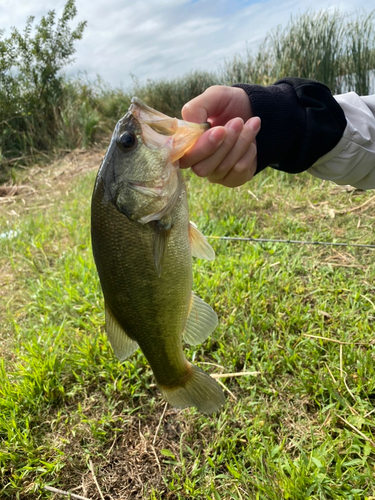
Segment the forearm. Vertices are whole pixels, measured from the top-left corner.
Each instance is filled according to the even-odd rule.
[[[309,173],[319,178],[331,180],[338,184],[348,184],[361,189],[375,189],[375,95],[362,97],[352,92],[334,97],[345,113],[347,124],[342,137],[336,146],[319,159],[308,169]]]
[[[243,84],[234,85],[244,89],[250,99],[253,115],[261,118],[262,124],[261,129],[257,136],[258,162],[258,172],[269,166],[290,173],[297,173],[308,169],[322,156],[335,147],[341,138],[346,126],[346,121],[343,111],[326,86],[318,82],[297,78],[287,78],[267,87]]]
[[[249,97],[253,114],[261,118],[262,126],[257,138],[258,160],[257,173],[268,166],[290,173],[297,173],[306,170],[313,175],[320,178],[334,181],[338,184],[349,184],[362,189],[375,188],[375,96],[360,97],[353,92],[337,96],[333,96],[327,87],[318,82],[295,78],[288,78],[268,87],[243,84],[234,85],[244,89]]]

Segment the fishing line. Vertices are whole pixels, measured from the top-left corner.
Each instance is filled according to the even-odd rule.
[[[274,243],[292,244],[309,245],[335,246],[348,247],[373,248],[375,248],[375,244],[365,244],[342,242],[335,242],[313,241],[294,240],[276,239],[259,238],[245,237],[238,237],[216,236],[212,236],[206,235],[206,238],[210,238],[214,239],[234,241],[241,241],[252,242],[265,243],[267,242]]]

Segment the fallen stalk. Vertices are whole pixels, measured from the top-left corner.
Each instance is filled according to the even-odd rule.
[[[215,239],[233,241],[243,241],[264,243],[268,242],[273,243],[296,244],[307,245],[312,245],[335,246],[348,247],[375,248],[375,244],[364,244],[345,242],[333,242],[313,241],[295,240],[273,239],[262,238],[242,237],[211,236],[206,234],[206,238],[210,238]]]
[[[78,500],[90,500],[89,498],[66,491],[61,490],[50,486],[44,486],[44,489],[51,492],[73,499]]]
[[[214,374],[210,374],[211,377],[215,379],[226,378],[234,377],[247,376],[255,376],[261,373],[260,371],[256,371],[254,372],[238,372],[234,373]]]

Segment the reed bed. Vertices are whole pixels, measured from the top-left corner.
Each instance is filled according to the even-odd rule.
[[[75,148],[86,148],[99,143],[107,139],[115,123],[128,107],[132,95],[137,95],[153,107],[170,115],[179,116],[182,105],[214,84],[229,85],[239,82],[248,82],[266,85],[288,76],[311,78],[324,82],[335,93],[354,91],[362,95],[372,93],[375,67],[375,32],[374,21],[375,11],[368,13],[362,12],[352,17],[337,9],[325,11],[308,11],[300,16],[292,17],[286,27],[281,27],[267,34],[257,53],[248,52],[244,55],[237,55],[226,61],[214,72],[195,71],[174,79],[140,81],[135,78],[130,89],[112,88],[100,79],[89,81],[84,74],[70,80],[62,76],[61,71],[70,58],[61,60],[59,70],[52,75],[52,81],[41,88],[44,67],[42,60],[38,85],[29,85],[32,66],[25,66],[25,60],[33,55],[26,50],[18,61],[18,72],[25,72],[20,85],[12,76],[14,51],[18,43],[32,43],[36,38],[40,25],[36,25],[33,39],[32,24],[27,26],[28,36],[4,39],[0,30],[0,160],[0,177],[9,177],[12,167],[18,164],[28,164],[42,153],[42,157]],[[51,40],[64,26],[66,43],[69,44],[70,55],[74,53],[74,41],[83,35],[83,29],[69,32],[69,23],[75,15],[74,2],[69,0],[65,24],[52,18],[48,19]]]

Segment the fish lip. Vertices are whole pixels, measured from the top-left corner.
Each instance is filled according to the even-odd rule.
[[[152,116],[160,118],[171,118],[169,117],[163,113],[152,108],[142,101],[142,100],[135,96],[133,96],[131,100],[131,103],[129,107],[128,112],[136,118],[139,118],[139,114],[138,110],[146,111],[147,112],[151,114]]]
[[[152,188],[147,186],[146,183],[134,182],[129,181],[127,184],[128,187],[133,190],[146,196],[152,197],[155,198],[160,198],[162,197],[162,193],[163,187],[154,187]]]
[[[160,178],[158,182],[153,179],[149,181],[135,181],[129,180],[126,185],[131,189],[144,195],[156,198],[162,198],[165,187],[168,183],[171,176],[171,172],[167,170],[167,172]]]

